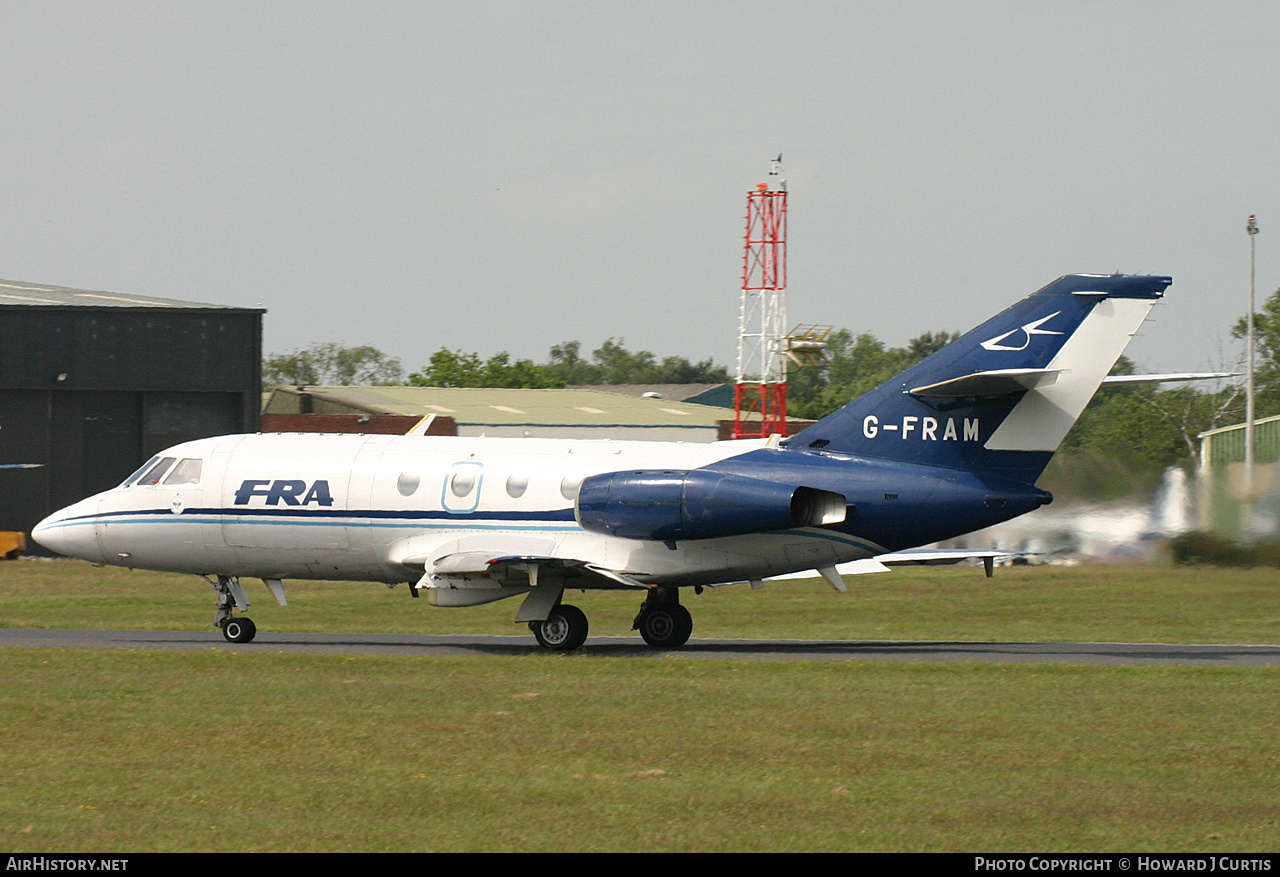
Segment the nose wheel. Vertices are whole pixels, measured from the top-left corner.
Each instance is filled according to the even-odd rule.
[[[229,618],[222,624],[222,632],[225,639],[230,642],[237,643],[246,643],[252,641],[256,634],[256,626],[252,620],[246,617]]]

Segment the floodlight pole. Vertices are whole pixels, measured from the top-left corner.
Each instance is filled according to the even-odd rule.
[[[1249,215],[1246,228],[1250,243],[1250,266],[1249,305],[1247,315],[1247,365],[1245,443],[1245,472],[1244,483],[1247,509],[1249,516],[1244,523],[1247,529],[1252,527],[1251,519],[1254,494],[1255,432],[1255,324],[1254,316],[1255,304],[1255,238],[1259,230],[1255,215]]]

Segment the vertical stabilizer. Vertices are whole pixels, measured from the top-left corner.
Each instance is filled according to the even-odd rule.
[[[871,457],[968,470],[978,474],[1033,483],[1170,282],[1168,277],[1125,275],[1070,275],[1062,277],[784,443],[787,448]]]

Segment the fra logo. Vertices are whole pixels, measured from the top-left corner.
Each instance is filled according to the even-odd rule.
[[[313,504],[326,507],[332,506],[333,502],[327,480],[317,480],[310,485],[302,480],[244,480],[235,494],[234,505],[248,505],[252,497],[264,497],[266,506],[304,506]]]

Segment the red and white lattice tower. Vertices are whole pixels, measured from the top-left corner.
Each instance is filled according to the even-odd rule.
[[[733,438],[767,438],[773,434],[786,435],[786,338],[787,308],[786,301],[787,263],[786,258],[787,194],[779,157],[773,163],[769,183],[762,183],[748,193],[740,313]]]

